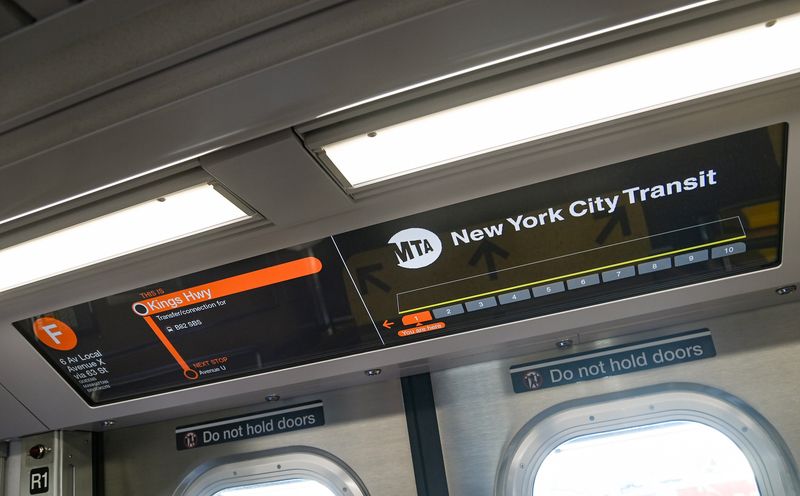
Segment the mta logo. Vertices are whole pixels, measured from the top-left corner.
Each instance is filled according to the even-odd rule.
[[[420,228],[410,228],[401,231],[392,236],[389,241],[389,245],[393,245],[395,255],[398,262],[398,266],[409,269],[416,269],[428,266],[437,260],[441,254],[442,250],[442,244],[437,235],[430,231]]]

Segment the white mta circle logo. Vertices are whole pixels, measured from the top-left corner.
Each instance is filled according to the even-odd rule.
[[[428,266],[437,260],[441,254],[442,250],[442,243],[438,236],[432,232],[421,228],[408,228],[397,233],[390,238],[389,244],[393,246],[395,255],[398,262],[398,266],[409,269],[416,269]]]

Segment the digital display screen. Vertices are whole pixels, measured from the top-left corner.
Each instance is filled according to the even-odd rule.
[[[384,223],[214,268],[16,322],[15,326],[90,405],[98,405],[253,374],[534,317],[774,266],[780,263],[787,124],[778,124],[535,184]]]

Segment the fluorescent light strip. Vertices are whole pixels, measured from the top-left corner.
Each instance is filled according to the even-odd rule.
[[[244,212],[209,185],[203,184],[143,203],[0,250],[0,292],[78,269],[246,219],[251,216]]]
[[[605,28],[521,52],[437,77],[374,96],[330,111],[317,116],[318,119],[343,111],[422,87],[442,81],[531,55],[594,37],[640,24],[689,10],[710,4],[716,3],[721,0],[705,0],[644,17]]]
[[[363,134],[323,146],[326,155],[352,186],[358,187],[417,171],[630,115],[800,72],[800,20],[800,13],[781,19],[771,27],[760,24],[581,72],[424,116],[376,130],[374,138]]]
[[[167,164],[104,185],[57,201],[22,213],[5,219],[0,220],[0,225],[8,223],[68,202],[125,183],[171,167],[194,159],[207,154],[212,153],[220,149],[219,147],[176,161]]]

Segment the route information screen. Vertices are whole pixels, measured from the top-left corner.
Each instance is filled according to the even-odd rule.
[[[778,124],[535,184],[338,235],[37,316],[14,324],[90,405],[102,404],[356,353],[501,324],[779,265],[780,259],[787,125]]]
[[[341,276],[347,273],[330,237],[304,246],[271,253],[147,286],[21,321],[14,324],[86,400],[94,405],[147,395],[368,350],[381,345],[373,325],[356,325],[369,320],[363,305],[350,306],[350,300],[359,300],[351,282]]]

